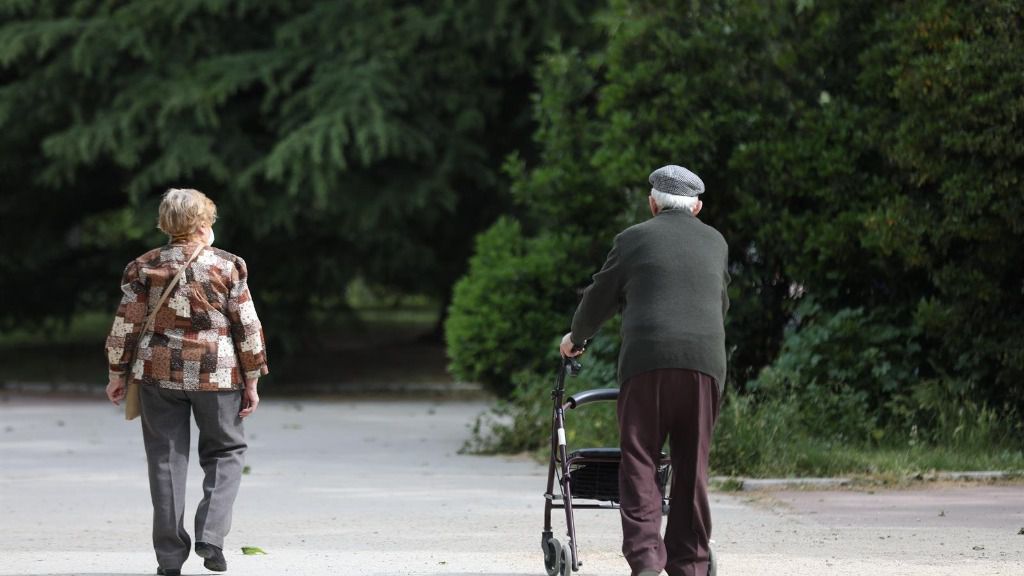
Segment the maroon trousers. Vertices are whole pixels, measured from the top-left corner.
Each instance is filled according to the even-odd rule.
[[[623,552],[634,576],[643,571],[666,571],[669,576],[706,576],[708,568],[711,519],[707,486],[710,443],[719,408],[718,386],[712,377],[696,371],[679,369],[664,369],[639,374],[622,384],[618,401],[618,414],[622,457],[619,476],[623,535]],[[673,472],[670,491],[671,505],[665,537],[661,536],[661,494],[657,485],[656,468],[665,439],[669,439]]]

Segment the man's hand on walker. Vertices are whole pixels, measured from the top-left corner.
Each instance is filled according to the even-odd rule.
[[[247,380],[242,395],[242,408],[238,415],[242,418],[246,418],[255,412],[259,403],[259,396],[257,390],[257,379]]]
[[[106,389],[106,393],[108,398],[114,406],[119,406],[120,401],[124,399],[126,393],[125,384],[126,376],[119,374],[109,374],[109,380]]]
[[[573,350],[574,344],[571,338],[571,332],[566,334],[561,341],[560,348],[561,354],[565,357],[573,357],[581,355],[583,350]]]

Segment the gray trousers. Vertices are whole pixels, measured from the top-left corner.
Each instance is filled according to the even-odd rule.
[[[223,548],[224,538],[230,530],[233,506],[239,487],[247,445],[245,441],[242,421],[238,414],[241,408],[241,392],[197,392],[162,389],[151,385],[142,385],[140,389],[142,430],[147,458],[153,513],[153,543],[159,565],[164,568],[180,568],[190,553],[191,541],[184,527],[184,512],[190,441],[190,416],[194,415],[199,431],[198,452],[201,466],[204,472],[203,497],[196,512],[195,523],[196,540]]]

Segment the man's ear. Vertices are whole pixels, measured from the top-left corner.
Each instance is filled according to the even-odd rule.
[[[701,210],[703,205],[702,201],[698,200],[693,209],[692,213],[695,217]]]
[[[649,203],[649,207],[653,216],[655,216],[659,213],[659,209],[657,204],[652,195],[648,197]]]

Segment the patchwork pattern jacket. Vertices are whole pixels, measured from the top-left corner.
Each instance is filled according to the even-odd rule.
[[[268,373],[264,335],[248,288],[246,264],[242,258],[217,248],[205,247],[185,272],[156,315],[150,333],[141,334],[149,314],[161,298],[164,290],[194,251],[202,247],[197,243],[178,243],[152,250],[129,263],[124,272],[121,288],[123,296],[106,343],[110,373],[124,374],[141,383],[168,389],[196,391],[241,390],[245,378],[254,378]],[[129,366],[136,344],[142,338],[133,366]]]

